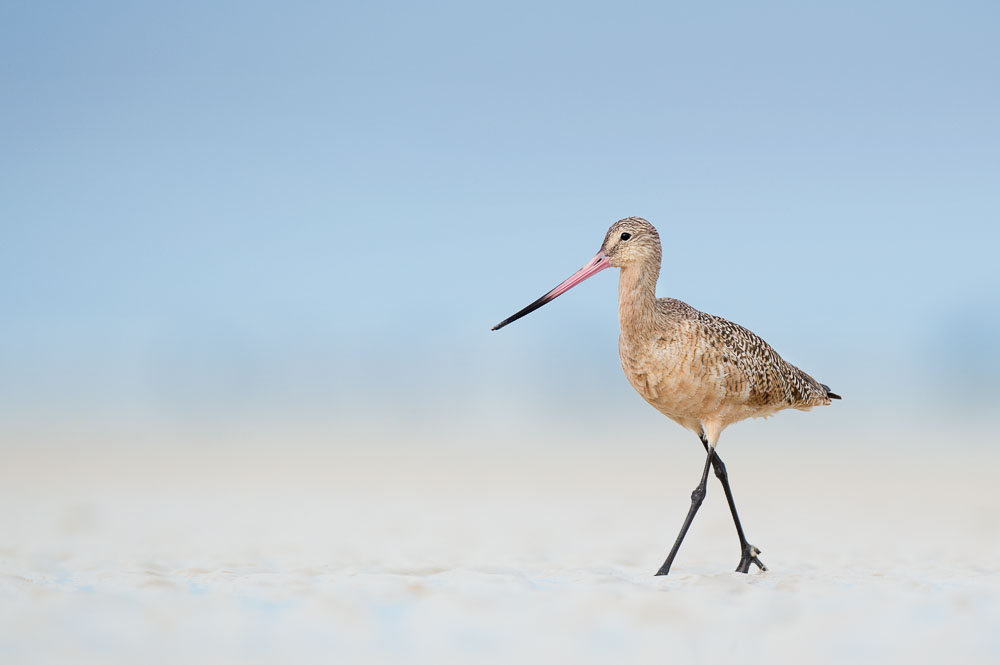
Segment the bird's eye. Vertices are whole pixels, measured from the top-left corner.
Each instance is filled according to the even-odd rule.
[[[620,238],[622,241],[626,241],[630,239],[631,235],[630,233],[626,232],[621,234]]]

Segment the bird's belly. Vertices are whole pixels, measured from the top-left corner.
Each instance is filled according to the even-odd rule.
[[[624,372],[629,382],[642,397],[658,410],[683,426],[699,431],[703,422],[707,420],[729,421],[735,414],[730,414],[735,396],[728,389],[725,368],[717,364],[704,362],[697,353],[679,353],[669,348],[648,348],[638,352],[624,345],[620,345],[620,355]]]
[[[714,384],[696,381],[684,372],[654,371],[625,372],[632,387],[648,402],[664,414],[677,419],[699,418],[714,410],[720,400],[720,396],[714,389]]]

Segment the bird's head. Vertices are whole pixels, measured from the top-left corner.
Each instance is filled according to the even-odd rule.
[[[615,222],[609,229],[605,237],[601,250],[606,257],[609,266],[622,268],[632,265],[640,265],[644,263],[651,263],[658,269],[661,258],[661,246],[659,236],[655,228],[645,219],[638,217],[629,217]]]

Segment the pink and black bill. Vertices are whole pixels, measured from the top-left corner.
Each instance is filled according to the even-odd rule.
[[[492,327],[494,331],[499,329],[534,311],[588,278],[610,266],[607,256],[602,250],[587,264],[563,282],[524,308]]]

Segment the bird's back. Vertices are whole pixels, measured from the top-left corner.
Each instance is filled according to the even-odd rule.
[[[655,318],[642,330],[623,327],[619,347],[623,368],[631,384],[652,405],[681,424],[697,431],[707,419],[716,421],[723,427],[748,417],[764,417],[787,408],[808,410],[814,406],[828,405],[833,396],[826,387],[798,368],[787,362],[765,341],[747,329],[723,318],[702,312],[677,299],[661,298],[656,300]]]

